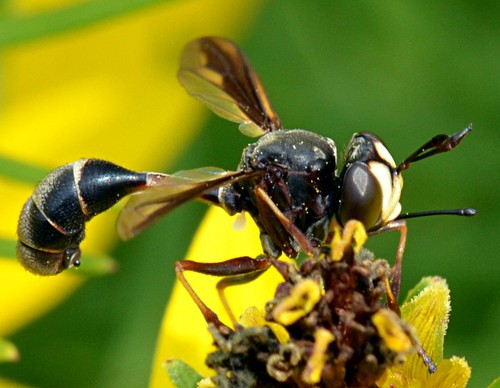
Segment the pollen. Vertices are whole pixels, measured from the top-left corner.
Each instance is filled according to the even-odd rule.
[[[387,347],[392,351],[402,353],[407,353],[414,349],[414,344],[402,325],[402,320],[393,312],[387,309],[382,309],[372,316],[372,321],[381,337],[384,341]]]
[[[351,245],[354,241],[354,252],[358,254],[368,237],[362,223],[356,220],[349,220],[343,229],[341,227],[336,221],[333,221],[332,225],[334,236],[332,247],[332,258],[335,262],[341,260],[345,252]]]
[[[311,355],[302,374],[302,380],[308,384],[316,384],[320,382],[323,368],[327,360],[327,350],[329,345],[334,339],[334,335],[324,328],[319,328],[315,333],[314,337],[315,339],[313,350]]]
[[[310,313],[321,298],[322,292],[320,285],[315,281],[311,279],[304,279],[295,286],[289,296],[281,301],[274,309],[272,314],[275,321],[287,326]]]

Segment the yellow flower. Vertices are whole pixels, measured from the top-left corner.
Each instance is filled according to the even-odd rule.
[[[407,357],[403,365],[390,367],[377,382],[380,387],[412,387],[445,386],[464,387],[470,376],[470,369],[465,360],[457,357],[443,360],[443,345],[450,307],[448,286],[442,278],[423,278],[410,294],[407,301],[402,305],[402,316],[406,323],[400,323],[397,315],[383,308],[373,316],[374,325],[389,350],[401,355],[393,359],[396,364]],[[165,359],[173,358],[180,359],[192,366],[203,376],[214,375],[203,365],[207,354],[214,350],[211,345],[213,340],[207,333],[205,320],[182,286],[177,285],[164,318],[155,363],[156,370],[152,386],[166,384],[165,372],[160,366]],[[219,209],[211,209],[195,237],[188,256],[188,260],[218,261],[243,255],[258,255],[260,248],[257,231],[252,222],[244,231],[235,231],[232,227],[232,220]],[[264,276],[258,279],[257,283],[234,287],[228,290],[231,307],[240,314],[244,312],[241,322],[246,327],[255,328],[269,326],[276,336],[284,330],[281,326],[277,329],[270,326],[256,308],[244,309],[250,306],[262,306],[269,301],[276,286],[282,280],[271,268],[268,280]],[[282,310],[293,301],[300,300],[300,306],[295,303],[290,310],[301,314],[299,318],[308,314],[311,309],[310,304],[316,304],[318,293],[310,278],[298,282],[288,298],[281,299],[282,305],[273,303],[275,311]],[[189,280],[206,304],[229,324],[229,318],[225,315],[215,289],[216,278],[209,278],[205,275],[193,274]],[[313,335],[316,339],[314,362],[304,370],[304,381],[319,382],[319,375],[325,361],[325,349],[336,337],[322,335],[323,328]],[[407,329],[407,323],[413,327],[423,347],[438,365],[437,372],[431,375],[418,354],[403,355],[415,352],[413,330]],[[281,336],[280,343],[286,343],[289,336]],[[295,320],[284,322],[284,326],[292,324]],[[293,296],[299,293],[308,297]],[[249,332],[249,336],[257,335]]]

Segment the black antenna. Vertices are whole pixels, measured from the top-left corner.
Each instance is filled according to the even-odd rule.
[[[430,216],[443,215],[470,216],[476,216],[477,210],[473,208],[462,208],[460,209],[437,210],[407,213],[403,213],[399,215],[396,219],[397,220],[422,217]]]
[[[465,128],[465,129],[452,135],[446,135],[444,134],[436,136],[426,143],[424,144],[402,162],[401,162],[397,168],[398,173],[409,168],[411,163],[420,160],[424,159],[433,155],[449,151],[456,147],[472,129],[472,124]]]

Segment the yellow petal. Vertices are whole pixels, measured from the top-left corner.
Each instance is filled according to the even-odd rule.
[[[424,388],[424,384],[421,382],[406,375],[400,368],[396,367],[392,367],[385,371],[383,375],[377,382],[377,386],[383,388]]]
[[[83,281],[83,277],[72,274],[63,274],[59,276],[50,278],[35,276],[25,270],[16,261],[9,259],[0,259],[0,306],[2,306],[2,314],[0,314],[0,335],[5,336],[9,335],[28,323],[33,319],[43,314],[57,305],[67,298]],[[4,289],[8,288],[8,292]]]
[[[450,309],[450,300],[449,296],[450,292],[445,280],[438,277],[425,278],[421,281],[427,285],[423,290],[409,301],[404,303],[401,308],[402,317],[412,326],[414,327],[421,344],[435,363],[439,365],[443,357],[444,336],[446,331]],[[428,374],[428,370],[424,365],[421,358],[416,355],[410,355],[404,364],[403,367],[407,374],[418,379],[425,379]]]
[[[377,384],[382,387],[465,387],[470,377],[471,371],[466,361],[456,356],[443,361],[443,352],[444,336],[446,331],[450,309],[450,303],[449,290],[445,280],[438,277],[428,277],[422,279],[414,289],[410,291],[408,300],[403,303],[401,310],[403,318],[414,327],[423,347],[437,365],[437,371],[433,374],[429,373],[421,358],[416,355],[410,355],[402,366],[396,366],[388,369]]]
[[[471,370],[464,358],[453,357],[450,359],[446,359],[439,363],[437,371],[432,375],[428,376],[426,387],[437,387],[435,388],[446,387],[461,388],[466,386],[471,374]]]

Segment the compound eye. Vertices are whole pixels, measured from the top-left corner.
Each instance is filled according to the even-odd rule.
[[[383,200],[383,193],[379,182],[372,173],[367,165],[359,162],[355,162],[347,168],[343,178],[340,197],[339,216],[340,220],[343,225],[351,219],[355,219],[363,223],[366,229],[368,230],[376,226],[379,221],[382,212]]]

